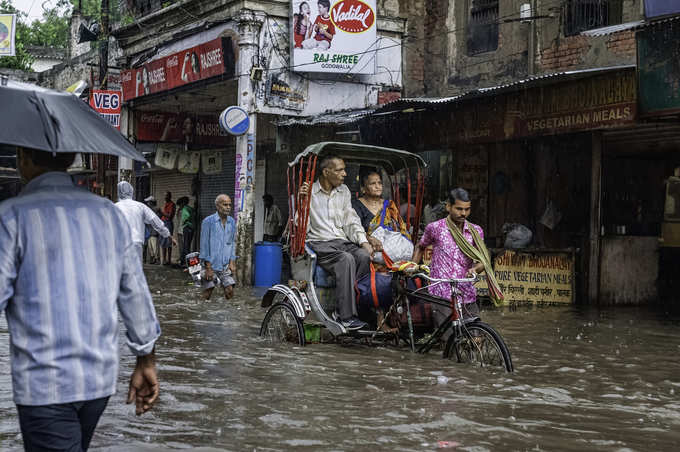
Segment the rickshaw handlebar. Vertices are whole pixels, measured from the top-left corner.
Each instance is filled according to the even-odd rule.
[[[419,273],[412,275],[415,277],[420,277],[425,279],[431,282],[443,283],[444,282],[459,284],[460,283],[473,283],[479,280],[478,275],[468,278],[447,278],[441,279],[437,278],[433,278],[423,273]]]

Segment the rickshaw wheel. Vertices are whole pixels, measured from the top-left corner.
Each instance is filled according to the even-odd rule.
[[[489,325],[482,322],[474,322],[466,325],[461,328],[461,334],[452,334],[447,342],[444,354],[444,357],[462,363],[469,363],[474,364],[491,369],[503,369],[509,372],[513,372],[513,366],[509,351],[500,335]]]
[[[284,302],[277,302],[267,312],[261,326],[259,335],[272,344],[280,344],[305,346],[305,336],[302,322],[296,315],[291,306]]]

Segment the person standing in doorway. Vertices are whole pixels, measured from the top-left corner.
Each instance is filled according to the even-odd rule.
[[[165,203],[162,211],[162,215],[161,219],[170,233],[171,238],[174,231],[173,221],[176,211],[176,206],[174,202],[172,202],[172,193],[168,191],[165,197]],[[160,240],[161,254],[161,263],[164,265],[171,265],[172,249],[173,241],[169,238],[163,238]]]
[[[13,389],[25,451],[86,451],[99,419],[112,395],[116,392],[119,357],[119,312],[126,329],[126,343],[137,359],[130,381],[127,403],[135,402],[138,416],[150,409],[159,395],[154,350],[160,329],[137,249],[130,235],[130,228],[124,214],[108,200],[76,186],[66,171],[73,161],[74,154],[52,153],[20,148],[17,152],[17,167],[25,186],[20,195],[0,203],[0,312],[4,311],[7,319]]]
[[[273,202],[273,197],[269,194],[265,194],[263,197],[263,201],[265,210],[264,219],[264,228],[263,241],[276,242],[279,240],[283,224],[282,216],[278,207]]]
[[[217,212],[205,218],[202,223],[200,241],[200,252],[199,257],[203,264],[204,270],[202,276],[203,299],[209,300],[214,289],[218,285],[222,286],[225,298],[230,300],[233,296],[235,282],[234,278],[236,258],[235,251],[235,243],[236,225],[235,220],[231,217],[232,205],[231,198],[225,194],[221,194],[216,197],[215,203]]]
[[[177,200],[177,205],[179,209],[180,230],[182,234],[181,253],[180,257],[181,265],[185,265],[185,258],[187,254],[191,253],[191,245],[194,234],[194,209],[189,204],[189,198],[185,196]]]

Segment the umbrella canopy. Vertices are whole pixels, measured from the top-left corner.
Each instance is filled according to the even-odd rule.
[[[30,84],[13,81],[3,78],[0,82],[0,104],[3,114],[0,123],[0,143],[51,152],[66,152],[108,154],[144,162],[144,158],[125,137],[85,103],[72,94],[55,91]]]

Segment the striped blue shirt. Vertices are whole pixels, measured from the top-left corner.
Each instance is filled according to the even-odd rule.
[[[67,173],[51,172],[33,179],[18,196],[0,204],[0,311],[5,311],[9,330],[14,402],[20,405],[43,405],[95,399],[115,393],[118,368],[118,310],[126,327],[127,344],[134,355],[149,355],[160,332],[160,328],[139,258],[132,243],[130,229],[123,215],[110,201],[75,186]]]
[[[200,253],[199,258],[204,261],[210,262],[213,269],[219,271],[225,270],[230,262],[236,260],[235,249],[235,243],[236,225],[235,220],[230,216],[228,216],[224,226],[217,212],[207,217],[203,220],[201,228],[200,247]]]

